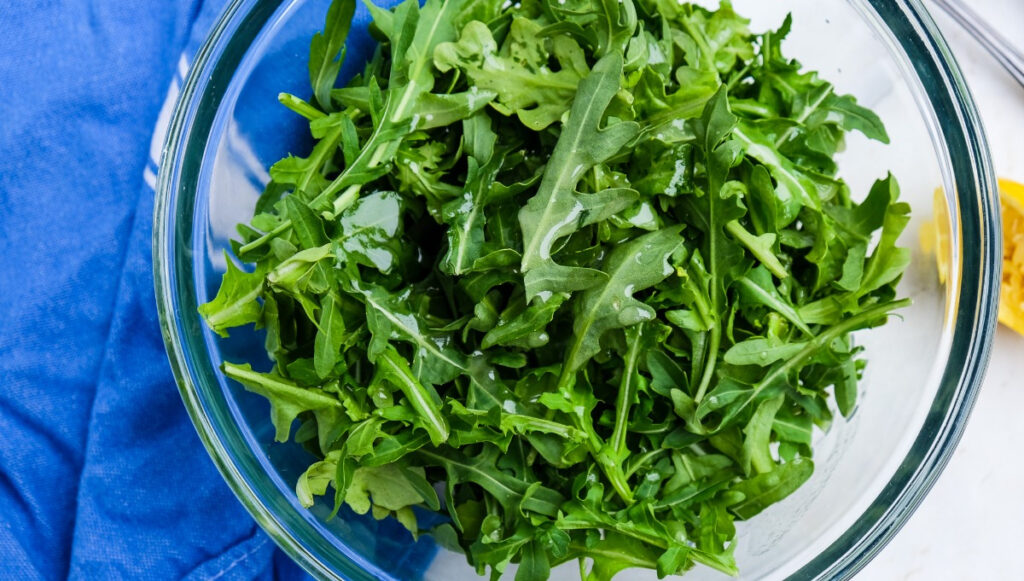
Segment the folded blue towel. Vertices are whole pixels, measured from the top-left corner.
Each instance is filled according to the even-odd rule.
[[[258,528],[217,473],[188,419],[169,370],[157,320],[151,270],[150,243],[153,210],[151,137],[160,117],[169,114],[168,88],[187,66],[187,55],[194,51],[224,4],[223,0],[124,2],[77,0],[38,3],[0,0],[0,365],[0,579],[298,579],[307,577]]]

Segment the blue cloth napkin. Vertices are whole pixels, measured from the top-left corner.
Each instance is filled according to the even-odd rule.
[[[299,579],[307,576],[269,541],[229,491],[195,434],[171,377],[158,327],[152,281],[150,247],[153,207],[151,137],[161,115],[166,116],[188,59],[223,6],[224,0],[191,0],[124,2],[73,0],[34,2],[0,0],[0,440],[0,579]]]

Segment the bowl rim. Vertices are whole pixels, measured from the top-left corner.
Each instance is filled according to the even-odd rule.
[[[858,0],[882,20],[919,81],[923,77],[937,80],[943,89],[926,96],[933,111],[944,112],[932,121],[940,127],[946,146],[957,155],[949,155],[958,213],[961,271],[978,275],[960,278],[959,294],[949,299],[956,310],[951,337],[951,352],[935,397],[921,430],[890,480],[851,527],[788,579],[850,579],[884,548],[920,504],[948,462],[961,437],[983,380],[995,334],[1001,265],[1001,237],[990,234],[1000,230],[998,193],[987,142],[974,100],[952,52],[921,0]],[[246,50],[233,56],[227,49],[241,31],[249,35],[247,45],[254,41],[261,28],[287,0],[232,0],[222,13],[196,55],[176,101],[161,153],[155,198],[152,246],[155,290],[161,330],[176,384],[190,417],[208,453],[237,498],[257,522],[288,555],[318,579],[336,579],[340,573],[354,579],[372,579],[352,555],[342,555],[343,572],[334,571],[293,535],[260,497],[217,434],[214,421],[204,407],[194,376],[194,363],[184,337],[197,331],[178,318],[176,248],[183,243],[173,225],[179,197],[193,194],[182,180],[182,165],[201,166],[208,130],[227,87],[215,84],[215,69],[233,71]]]

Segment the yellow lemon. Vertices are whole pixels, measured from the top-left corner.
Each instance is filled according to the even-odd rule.
[[[999,184],[1003,224],[1003,272],[1000,291],[999,321],[1024,336],[1024,185],[1005,179],[1000,179]],[[920,231],[920,243],[925,253],[936,255],[939,281],[946,282],[949,272],[948,258],[950,251],[950,221],[943,189],[937,189],[934,196],[934,214],[932,220],[925,224]]]
[[[1003,271],[1000,298],[999,318],[1001,322],[1019,333],[1024,335],[1024,185],[1008,180],[1000,179],[999,184],[1000,189],[1003,225]]]

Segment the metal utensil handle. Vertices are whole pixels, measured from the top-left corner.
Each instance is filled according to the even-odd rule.
[[[1015,79],[1019,83],[1024,87],[1024,55],[1014,47],[1008,39],[1002,35],[963,2],[959,0],[931,0],[938,6],[944,10],[976,39]]]

